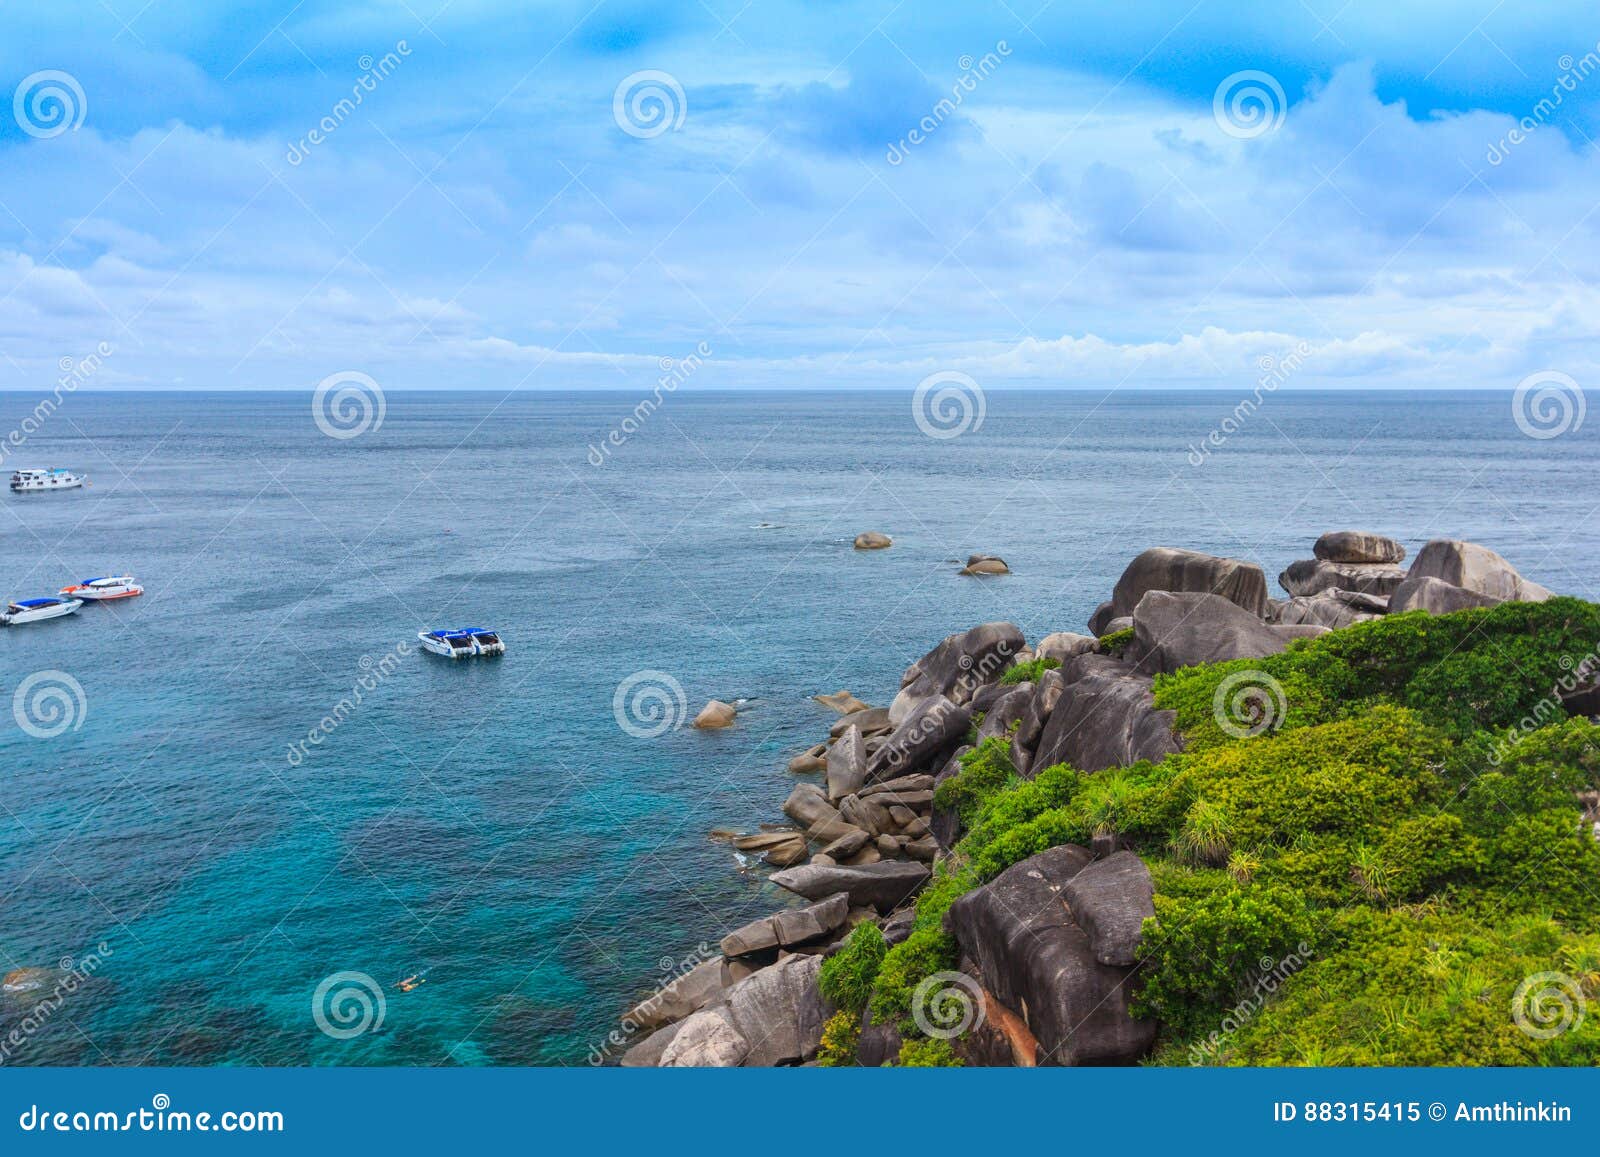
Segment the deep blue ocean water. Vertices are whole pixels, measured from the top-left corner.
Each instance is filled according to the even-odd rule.
[[[148,594],[0,634],[0,972],[110,948],[94,975],[8,1063],[225,1064],[580,1064],[664,966],[785,900],[708,832],[781,819],[789,756],[821,737],[834,716],[807,696],[844,687],[885,704],[905,666],[949,631],[1009,618],[1029,635],[1079,629],[1135,552],[1162,543],[1257,560],[1274,576],[1328,528],[1376,529],[1415,548],[1437,535],[1480,540],[1554,590],[1600,598],[1599,421],[1546,441],[1521,433],[1506,394],[1275,394],[1199,466],[1189,453],[1238,401],[1221,393],[990,393],[981,428],[945,441],[921,433],[906,394],[689,393],[673,396],[598,467],[588,451],[634,409],[632,394],[391,394],[381,428],[344,441],[320,433],[307,394],[83,394],[70,397],[5,465],[66,465],[92,477],[88,490],[0,498],[0,596],[37,597],[84,576],[131,570]],[[612,713],[617,684],[645,669],[677,679],[691,714],[709,697],[752,699],[732,731],[628,735]],[[296,764],[287,751],[418,629],[472,623],[500,628],[511,647],[505,658],[454,664],[413,650]],[[384,988],[383,1027],[343,1041],[318,1030],[310,1009],[319,981],[344,970],[369,974]],[[50,739],[27,735],[9,710],[15,688],[39,671],[66,672],[84,689],[74,727]],[[959,560],[977,550],[1002,554],[1016,573],[991,580],[958,577]],[[38,398],[0,394],[0,436],[19,425]],[[873,528],[895,537],[890,551],[853,552],[852,536]],[[0,1031],[20,1024],[22,1001],[0,995]],[[403,994],[395,982],[419,973],[427,983]]]

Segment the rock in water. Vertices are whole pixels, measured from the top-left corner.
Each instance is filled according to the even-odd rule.
[[[870,710],[870,706],[857,698],[848,690],[842,689],[832,694],[820,694],[813,696],[813,700],[836,711],[842,715],[849,715],[858,712]]]
[[[1345,591],[1364,593],[1387,598],[1406,576],[1405,570],[1397,565],[1331,562],[1319,558],[1293,562],[1279,576],[1279,584],[1292,596],[1310,596],[1335,587]]]
[[[1091,631],[1097,636],[1105,634],[1112,620],[1131,614],[1142,597],[1151,590],[1216,594],[1260,617],[1264,614],[1267,604],[1267,586],[1265,576],[1260,567],[1251,563],[1177,548],[1157,547],[1142,552],[1129,564],[1115,586],[1112,599],[1097,610],[1090,620]]]
[[[1144,919],[1154,916],[1152,877],[1141,858],[1130,851],[1119,851],[1109,857],[1086,866],[1067,881],[1061,891],[1072,918],[1087,934],[1096,957],[1102,964],[1130,967],[1135,963]]]
[[[693,727],[701,729],[718,729],[733,726],[736,715],[736,709],[728,703],[713,699],[706,704],[693,720]]]
[[[868,760],[863,735],[858,726],[851,726],[839,737],[828,751],[826,764],[827,774],[827,792],[829,801],[835,803],[857,792],[864,784],[867,772]]]
[[[1328,532],[1319,537],[1314,546],[1313,553],[1316,558],[1337,563],[1380,564],[1396,564],[1403,560],[1406,553],[1404,547],[1395,539],[1368,532],[1347,530]]]
[[[723,991],[721,980],[721,957],[716,957],[704,962],[677,978],[629,1011],[624,1018],[645,1030],[654,1029],[681,1019],[721,999]]]
[[[857,535],[854,541],[854,549],[859,550],[873,550],[884,549],[892,546],[892,539],[887,535],[874,531],[868,531]]]
[[[1065,885],[1092,862],[1088,850],[1068,844],[1042,852],[1007,869],[988,884],[961,896],[945,914],[945,927],[956,937],[964,954],[977,963],[985,985],[1004,1006],[1020,1014],[1039,1043],[1043,1063],[1059,1065],[1131,1064],[1144,1055],[1155,1039],[1156,1023],[1135,1019],[1128,1008],[1130,969],[1105,964],[1097,960],[1089,934],[1073,920],[1061,895]]]
[[[784,813],[808,829],[822,821],[838,821],[839,811],[829,802],[825,793],[815,784],[803,783],[796,786],[782,806]]]
[[[1497,605],[1501,600],[1428,576],[1410,577],[1396,589],[1389,599],[1388,612],[1394,614],[1415,610],[1422,610],[1432,614],[1445,614],[1460,610]]]
[[[807,899],[819,900],[840,892],[847,893],[851,907],[871,906],[886,914],[919,890],[931,876],[928,869],[920,864],[903,861],[888,861],[860,866],[821,867],[808,865],[787,869],[773,874],[770,881]]]
[[[801,774],[825,771],[827,766],[826,757],[828,744],[819,744],[794,757],[788,765],[788,770],[793,773]]]
[[[965,566],[960,573],[964,575],[999,575],[1011,573],[1005,561],[997,556],[985,554],[972,554],[969,558]]]
[[[1461,588],[1502,601],[1538,602],[1552,598],[1552,592],[1538,584],[1524,579],[1503,557],[1485,547],[1464,541],[1439,539],[1428,542],[1421,550],[1409,571],[1408,578],[1434,577]]]

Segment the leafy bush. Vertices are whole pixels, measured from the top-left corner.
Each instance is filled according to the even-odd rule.
[[[841,1008],[825,1022],[816,1062],[821,1067],[855,1067],[857,1063],[857,1051],[862,1029],[860,1013]]]
[[[1010,757],[1010,740],[995,735],[961,758],[959,770],[936,788],[934,803],[939,809],[956,811],[964,821],[969,821],[981,802],[1016,776]]]
[[[878,926],[869,920],[855,927],[838,952],[823,962],[819,975],[818,987],[824,997],[840,1008],[859,1015],[868,1002],[881,965],[888,951],[888,946]]]
[[[1135,633],[1134,628],[1127,627],[1100,637],[1098,641],[1099,652],[1119,658],[1123,652],[1132,641]]]
[[[912,1039],[903,1041],[898,1058],[899,1067],[964,1067],[964,1062],[956,1056],[950,1041],[942,1039]]]
[[[1041,657],[1030,661],[1019,663],[1005,671],[999,680],[1002,685],[1012,685],[1036,681],[1044,671],[1060,668],[1061,664],[1059,660],[1047,657]]]

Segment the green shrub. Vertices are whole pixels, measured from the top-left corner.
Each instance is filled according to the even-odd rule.
[[[964,1062],[956,1056],[950,1041],[943,1039],[911,1039],[903,1042],[898,1057],[898,1066],[903,1067],[964,1067]]]
[[[999,680],[1002,685],[1012,685],[1036,681],[1044,671],[1060,668],[1061,664],[1058,659],[1043,657],[1015,665],[1004,672]]]
[[[841,1008],[825,1022],[816,1061],[820,1067],[855,1067],[862,1026],[860,1013]]]
[[[936,788],[934,803],[937,808],[956,811],[968,823],[982,802],[1014,777],[1016,773],[1011,761],[1009,739],[997,736],[989,738],[961,758],[959,770]]]
[[[824,997],[840,1008],[858,1014],[866,1007],[881,966],[889,949],[880,929],[872,921],[865,921],[855,927],[840,949],[822,964],[817,986]]]
[[[1098,652],[1116,657],[1120,657],[1128,645],[1133,639],[1135,633],[1133,627],[1127,627],[1100,637],[1098,641]]]

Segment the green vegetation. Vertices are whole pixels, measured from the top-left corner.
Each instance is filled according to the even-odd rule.
[[[1284,655],[1193,668],[1157,680],[1157,705],[1174,710],[1188,749],[1163,761],[1090,774],[1057,765],[1024,782],[1012,771],[1007,738],[988,739],[938,791],[938,805],[958,811],[968,832],[919,901],[912,936],[883,955],[870,1001],[874,1019],[897,1022],[907,1041],[906,1065],[946,1054],[909,1024],[910,997],[921,978],[956,965],[956,944],[940,925],[943,913],[961,894],[1046,848],[1112,833],[1142,855],[1156,880],[1156,916],[1146,923],[1136,1010],[1163,1023],[1155,1064],[1600,1064],[1600,1016],[1565,1016],[1600,994],[1600,853],[1577,794],[1600,786],[1600,726],[1566,716],[1554,694],[1600,642],[1600,607],[1567,598],[1442,615],[1402,614],[1298,642]],[[1276,682],[1260,735],[1225,731],[1214,716],[1218,695],[1237,685],[1240,671]]]
[[[1107,634],[1098,638],[1099,652],[1115,657],[1119,657],[1134,637],[1134,630],[1131,626]]]
[[[841,1009],[859,1013],[866,1007],[888,948],[881,931],[876,924],[869,921],[857,925],[838,952],[823,963],[818,980],[818,987],[823,996]]]
[[[899,1067],[964,1067],[963,1062],[955,1053],[950,1041],[942,1039],[912,1039],[903,1041],[898,1058]]]
[[[817,1059],[819,1067],[855,1067],[857,1063],[857,1052],[862,1029],[860,1012],[841,1009],[831,1016],[824,1024]]]
[[[1058,659],[1045,657],[1017,664],[1005,671],[1000,678],[1001,685],[1012,685],[1036,681],[1044,671],[1058,668],[1062,665]]]

